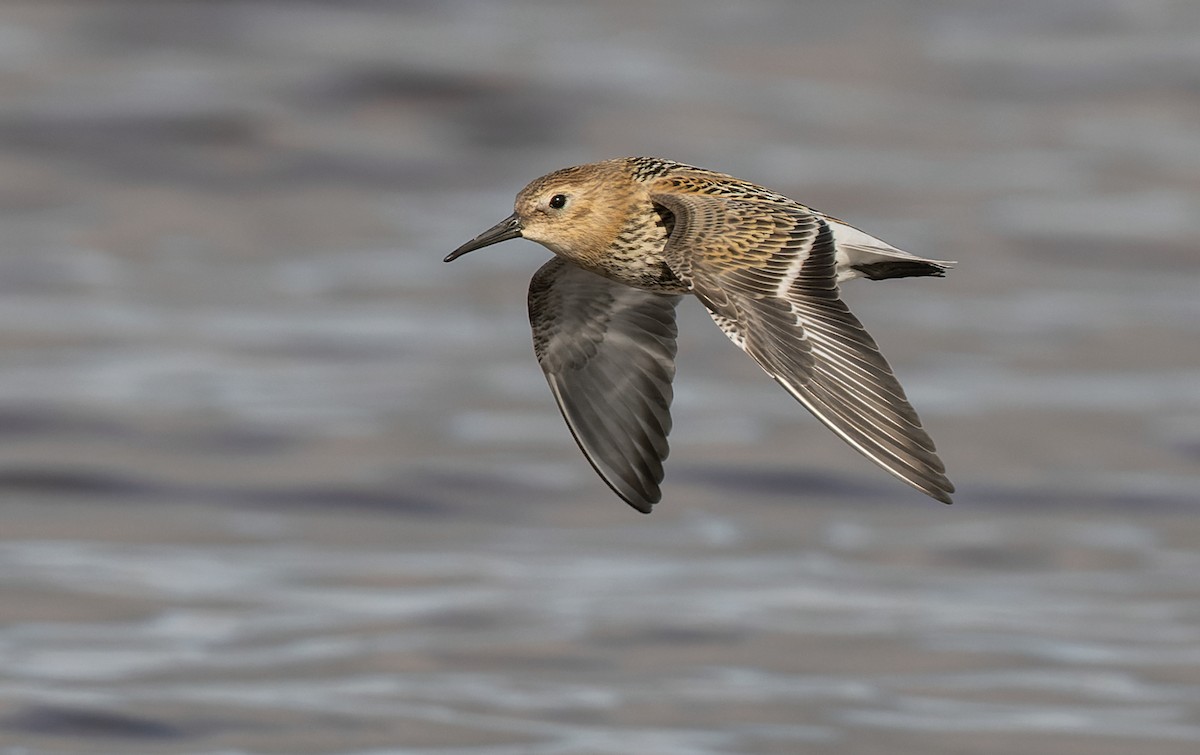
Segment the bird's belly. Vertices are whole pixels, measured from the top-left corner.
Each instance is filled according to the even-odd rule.
[[[680,279],[660,256],[647,255],[634,260],[611,258],[592,271],[617,282],[637,288],[663,294],[681,294],[690,292],[690,287]]]

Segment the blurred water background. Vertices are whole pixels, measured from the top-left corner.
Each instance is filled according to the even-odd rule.
[[[564,3],[525,1],[8,2],[0,19],[0,753],[476,754],[690,753],[1191,753],[1200,751],[1200,7],[1190,0],[693,1]],[[682,306],[675,431],[663,502],[649,518],[629,510],[601,484],[570,441],[531,353],[523,294],[546,251],[518,240],[443,266],[441,256],[510,212],[513,194],[535,176],[566,165],[632,154],[658,155],[736,174],[785,192],[919,254],[961,262],[948,278],[850,284],[845,297],[884,348],[941,449],[960,494],[945,508],[904,487],[843,446],[728,343],[695,302]]]

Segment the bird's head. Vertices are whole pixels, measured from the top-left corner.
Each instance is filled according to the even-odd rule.
[[[509,239],[522,237],[541,244],[560,256],[576,260],[599,256],[609,247],[619,232],[628,208],[633,199],[633,183],[627,179],[629,190],[625,192],[612,163],[596,163],[563,169],[534,180],[517,195],[514,213],[449,254],[444,260],[449,262],[469,252]]]

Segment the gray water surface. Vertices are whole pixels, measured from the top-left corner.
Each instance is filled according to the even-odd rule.
[[[1182,0],[850,3],[261,2],[41,2],[0,7],[0,674],[0,753],[373,754],[562,753],[1193,753],[1200,747],[1200,179],[1200,6]],[[510,212],[513,194],[533,177],[565,165],[629,154],[661,155],[755,179],[924,256],[960,261],[948,278],[848,284],[844,296],[885,350],[960,488],[950,509],[907,489],[842,445],[731,346],[694,301],[682,306],[674,430],[663,504],[644,518],[607,491],[571,443],[530,350],[524,289],[547,251],[517,240],[444,266],[441,256]]]

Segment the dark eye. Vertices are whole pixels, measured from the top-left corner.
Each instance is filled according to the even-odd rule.
[[[549,207],[553,209],[560,209],[564,207],[567,201],[566,195],[562,194],[554,194],[549,201]]]

